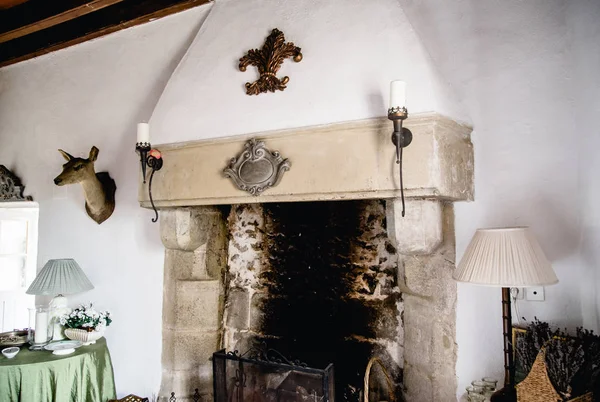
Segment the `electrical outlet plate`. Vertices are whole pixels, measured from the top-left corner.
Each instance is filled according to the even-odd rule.
[[[529,301],[543,301],[545,300],[545,296],[544,287],[527,287],[529,288],[525,288],[525,299]]]

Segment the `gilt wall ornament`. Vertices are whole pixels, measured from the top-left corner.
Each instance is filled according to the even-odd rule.
[[[259,195],[268,188],[276,186],[281,179],[284,172],[290,170],[291,164],[287,159],[283,159],[278,151],[271,151],[265,147],[264,142],[254,139],[250,139],[245,145],[244,151],[236,157],[232,158],[228,167],[224,169],[224,176],[232,179],[235,185],[241,190],[246,191],[255,196]]]
[[[19,178],[15,175],[3,165],[0,165],[0,202],[9,201],[30,201],[33,199],[29,196],[23,196],[24,187],[21,182]]]
[[[248,82],[245,85],[247,95],[257,95],[264,92],[274,92],[278,90],[283,91],[289,81],[289,77],[285,76],[280,79],[276,75],[282,64],[285,59],[292,57],[295,62],[300,62],[303,58],[300,47],[295,46],[292,42],[285,42],[284,33],[274,28],[271,33],[266,39],[262,49],[252,49],[244,56],[240,60],[239,68],[242,72],[246,71],[247,66],[251,65],[256,66],[260,75],[258,80],[252,83]]]

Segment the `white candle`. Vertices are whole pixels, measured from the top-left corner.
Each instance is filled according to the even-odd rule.
[[[36,312],[35,325],[35,330],[34,343],[44,343],[48,341],[48,312],[41,312]]]
[[[390,85],[390,99],[389,108],[400,107],[406,107],[406,83],[403,81],[392,81]]]
[[[150,137],[149,124],[147,123],[138,123],[137,128],[137,143],[150,143]]]

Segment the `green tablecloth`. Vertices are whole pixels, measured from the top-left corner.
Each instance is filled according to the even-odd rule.
[[[29,351],[26,345],[21,347],[19,354],[11,360],[0,354],[0,402],[105,402],[116,397],[112,364],[105,338],[101,338],[95,344],[78,348],[75,353],[64,356],[56,356],[48,351]]]

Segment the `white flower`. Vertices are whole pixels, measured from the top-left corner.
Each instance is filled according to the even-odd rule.
[[[67,314],[61,315],[60,320],[61,324],[66,326],[73,327],[92,328],[101,329],[107,326],[107,321],[110,320],[110,313],[107,311],[99,311],[94,308],[91,302],[88,304],[82,304],[77,308],[71,311]]]

